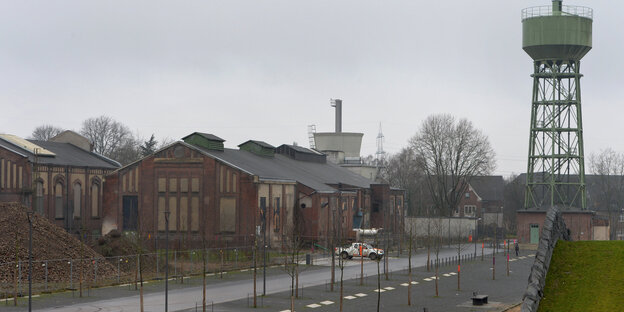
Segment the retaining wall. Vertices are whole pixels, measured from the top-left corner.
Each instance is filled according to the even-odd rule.
[[[540,300],[543,296],[545,281],[554,249],[559,239],[570,240],[569,230],[567,228],[560,211],[555,206],[548,211],[541,233],[539,244],[528,281],[528,285],[524,295],[521,310],[523,312],[533,312],[538,310]]]

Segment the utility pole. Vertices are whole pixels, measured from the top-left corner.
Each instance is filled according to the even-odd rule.
[[[263,296],[266,296],[266,251],[267,247],[266,238],[266,199],[265,197],[261,197],[260,201],[262,216],[262,221],[263,243]]]

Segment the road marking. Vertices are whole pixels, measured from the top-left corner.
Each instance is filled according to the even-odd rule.
[[[410,283],[414,285],[419,284],[419,282],[413,281]]]
[[[321,305],[314,303],[312,304],[310,304],[305,307],[313,308],[317,308],[322,306]],[[291,310],[286,310],[289,311]]]
[[[447,274],[453,275],[457,275],[458,274],[454,272],[451,272]]]
[[[403,283],[399,285],[406,287],[410,285],[407,283]]]
[[[245,272],[250,270],[248,269],[244,269],[240,270],[240,272]]]
[[[424,281],[431,281],[434,279],[426,278],[425,277]]]
[[[357,293],[359,294],[355,294],[355,296],[360,297],[364,297],[368,295],[363,293]]]
[[[355,299],[358,297],[352,296],[345,296],[344,298],[350,300]]]
[[[528,255],[528,257],[534,257],[535,255],[536,254],[532,254]]]
[[[382,293],[380,292],[384,292],[387,290],[383,289],[376,289],[373,291],[377,292]]]
[[[320,302],[321,304],[326,305],[330,305],[334,303],[335,302],[331,301],[327,300],[327,301]]]
[[[452,276],[449,274],[443,274],[443,276],[448,277]]]
[[[291,312],[291,310],[289,309],[280,311],[281,312]]]
[[[388,286],[390,287],[386,287],[383,289],[390,290],[394,290],[395,288]]]

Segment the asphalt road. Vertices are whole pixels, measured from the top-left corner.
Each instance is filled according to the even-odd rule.
[[[139,311],[139,296],[131,285],[120,287],[111,287],[91,290],[87,298],[77,298],[76,293],[67,293],[44,295],[33,299],[34,310],[39,311],[85,312],[98,311]],[[226,303],[237,302],[241,305],[246,302],[253,292],[253,284],[250,271],[226,273],[226,279],[219,279],[214,276],[210,276],[207,288],[207,302],[217,305]],[[169,286],[169,311],[194,310],[202,298],[201,278],[195,278],[186,281],[184,285],[170,281]],[[299,283],[307,288],[326,289],[330,278],[330,270],[327,262],[317,261],[314,266],[300,272]],[[291,279],[282,269],[274,267],[267,270],[266,289],[267,296],[263,300],[269,299],[273,295],[289,292]],[[144,310],[157,312],[164,311],[164,281],[148,283],[145,289],[144,302]],[[344,280],[356,279],[360,274],[360,261],[354,259],[347,262],[344,271]],[[388,257],[389,272],[399,272],[405,270],[408,265],[407,257],[394,258]],[[377,273],[377,267],[374,261],[364,259],[364,275],[370,281]],[[413,267],[425,267],[427,256],[422,250],[411,258]],[[458,250],[452,248],[440,250],[440,258],[444,258],[456,256]],[[20,306],[16,308],[0,304],[0,308],[10,311],[24,310],[26,299],[22,298]],[[260,295],[262,291],[262,271],[258,270],[257,290]],[[475,251],[468,247],[463,253],[468,254]],[[489,254],[490,250],[486,248],[484,253]],[[238,311],[238,308],[229,309],[229,311]],[[337,279],[340,271],[336,269]],[[481,254],[480,247],[476,253]]]

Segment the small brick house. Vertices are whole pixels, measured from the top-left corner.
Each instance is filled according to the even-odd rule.
[[[152,237],[162,238],[166,227],[165,211],[169,212],[169,232],[172,240],[192,244],[205,240],[211,245],[249,245],[264,224],[267,243],[280,246],[290,229],[296,224],[298,232],[307,241],[324,242],[340,227],[345,239],[354,236],[352,228],[379,223],[379,218],[371,219],[371,203],[381,201],[385,206],[387,199],[372,187],[374,182],[327,161],[324,154],[305,148],[286,144],[276,147],[261,141],[250,140],[238,145],[239,149],[225,148],[223,139],[211,134],[195,132],[160,150],[107,176],[105,186],[105,231],[115,228],[124,231],[141,231]],[[403,211],[403,193],[399,189],[391,192],[388,185],[380,185],[395,201],[392,207],[400,221]],[[304,222],[294,222],[299,216]]]

